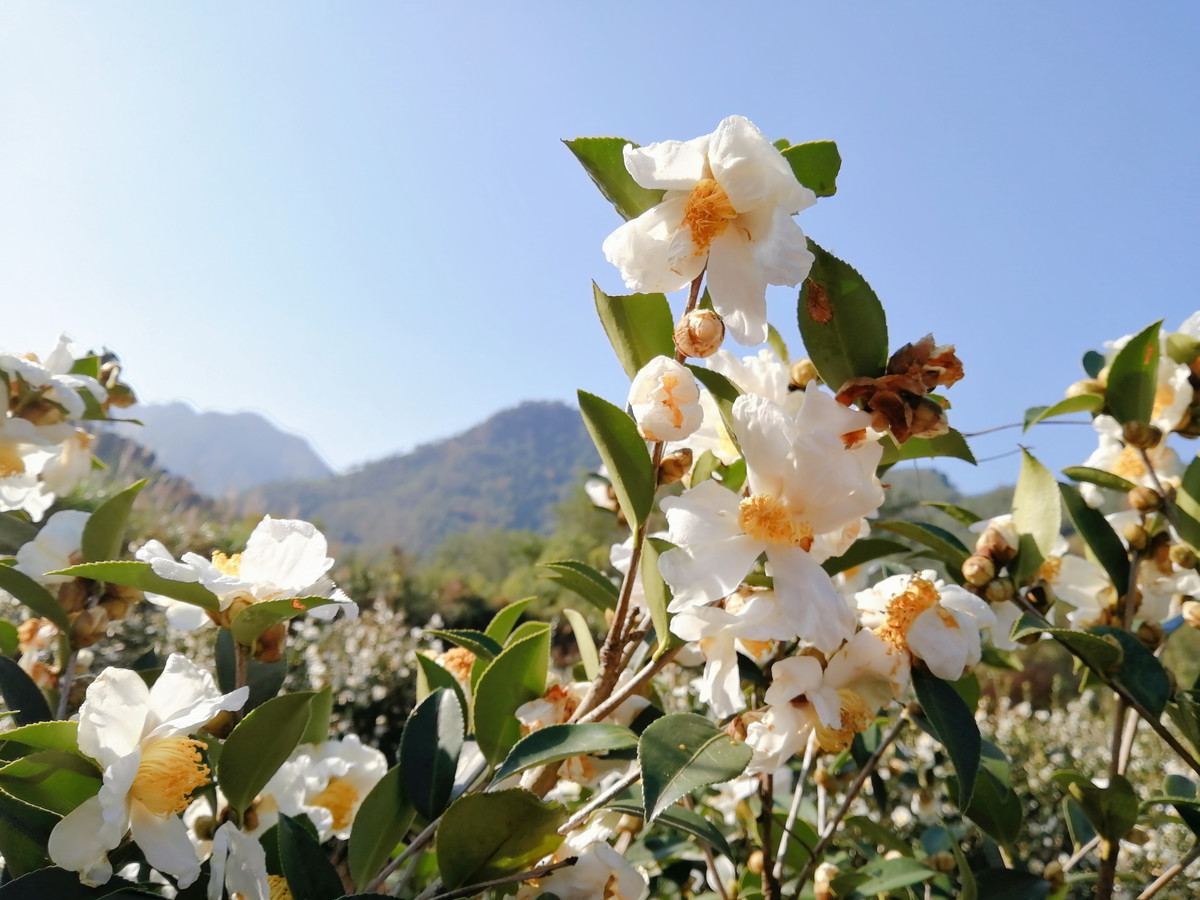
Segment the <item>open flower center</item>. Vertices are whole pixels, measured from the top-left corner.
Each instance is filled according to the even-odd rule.
[[[1152,419],[1161,416],[1165,409],[1171,405],[1175,399],[1175,392],[1173,388],[1170,384],[1161,384],[1157,386],[1153,403],[1151,417]]]
[[[738,523],[743,532],[757,540],[767,543],[797,546],[807,551],[811,548],[813,541],[813,529],[805,522],[797,521],[785,505],[779,499],[766,494],[756,494],[742,500],[739,507]]]
[[[873,719],[873,712],[863,697],[850,688],[843,688],[838,691],[841,702],[841,722],[837,728],[818,723],[816,730],[817,740],[822,750],[831,753],[837,753],[848,748],[856,734],[866,729]]]
[[[715,179],[702,179],[693,188],[685,204],[684,215],[681,225],[689,228],[697,257],[708,253],[712,241],[726,230],[729,222],[738,216],[724,190]]]
[[[0,477],[8,477],[25,473],[25,464],[15,445],[11,444],[0,444]]]
[[[888,603],[885,623],[874,629],[880,638],[903,650],[907,650],[907,632],[917,617],[927,610],[938,605],[941,597],[932,582],[915,575],[910,581],[908,589],[895,597]]]
[[[202,761],[200,749],[203,745],[195,740],[180,736],[160,738],[143,748],[140,764],[130,790],[130,796],[156,815],[168,815],[181,812],[187,807],[192,791],[208,782],[209,769]]]
[[[684,416],[678,400],[673,394],[678,385],[678,379],[673,375],[663,375],[660,379],[660,389],[655,392],[655,399],[670,412],[673,427],[678,428],[682,425]]]
[[[358,791],[346,779],[333,775],[324,790],[313,798],[312,804],[329,810],[333,818],[332,826],[334,831],[341,831],[349,827],[353,820],[356,805],[359,799]]]
[[[240,575],[241,554],[235,554],[228,556],[220,551],[214,551],[212,558],[212,563],[214,567],[224,575],[236,576]]]
[[[1136,448],[1126,446],[1122,449],[1114,461],[1110,470],[1117,475],[1131,481],[1135,481],[1146,475],[1146,468]]]
[[[1061,557],[1054,557],[1046,559],[1040,567],[1038,573],[1038,577],[1047,582],[1053,584],[1059,581],[1063,562]]]

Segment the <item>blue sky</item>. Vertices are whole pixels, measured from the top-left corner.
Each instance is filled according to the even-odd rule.
[[[63,329],[85,345],[111,345],[127,362],[129,379],[146,400],[188,399],[204,408],[255,409],[305,437],[341,468],[459,431],[522,399],[572,398],[579,387],[621,402],[628,387],[595,319],[590,284],[625,292],[599,246],[618,220],[559,141],[582,135],[619,135],[642,142],[706,134],[727,114],[745,114],[773,137],[837,140],[844,160],[838,194],[798,217],[806,233],[859,268],[884,300],[894,347],[930,332],[957,346],[968,376],[950,391],[952,424],[968,432],[1017,421],[1027,406],[1054,402],[1078,376],[1080,354],[1164,317],[1171,328],[1200,306],[1189,275],[1200,229],[1198,8],[1189,4],[1043,3],[753,3],[642,3],[68,4],[19,1],[0,6],[0,302],[8,312],[3,346],[46,352]],[[990,433],[974,442],[981,458],[1007,453],[1021,440],[1053,468],[1081,462],[1095,443],[1087,426]],[[975,491],[1014,480],[1020,460],[1010,455],[978,467],[946,466],[956,483]],[[770,293],[771,318],[799,353],[792,289]]]

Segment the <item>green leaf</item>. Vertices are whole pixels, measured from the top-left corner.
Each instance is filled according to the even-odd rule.
[[[597,649],[587,622],[583,615],[577,611],[566,607],[562,612],[569,623],[575,638],[584,672],[588,680],[594,680],[599,670],[599,661]]]
[[[641,572],[645,598],[657,637],[656,658],[676,641],[669,628],[670,617],[666,609],[671,600],[671,592],[659,570],[659,556],[674,546],[663,539],[649,538],[644,542],[641,563]]]
[[[742,773],[752,756],[751,747],[733,739],[702,716],[690,713],[677,713],[661,717],[643,730],[638,747],[638,757],[641,770],[647,821],[652,821],[679,799],[703,786],[729,780]]]
[[[1117,841],[1125,837],[1136,824],[1140,808],[1139,801],[1131,783],[1122,775],[1112,775],[1106,787],[1100,787],[1076,772],[1061,771],[1054,774],[1053,780],[1059,784],[1078,802],[1097,834],[1108,841]]]
[[[633,147],[640,146],[623,138],[611,137],[582,137],[564,142],[578,160],[604,197],[612,203],[618,213],[626,220],[635,218],[661,201],[665,191],[644,188],[636,183],[625,167],[622,150],[627,144]]]
[[[309,720],[305,731],[300,740],[300,744],[321,744],[329,739],[333,705],[332,686],[328,685],[313,694],[311,703]]]
[[[969,553],[959,540],[946,530],[924,523],[910,522],[899,520],[889,520],[877,524],[875,528],[893,532],[927,547],[932,553],[932,557],[944,563],[951,577],[961,579],[962,566]]]
[[[494,765],[500,762],[520,737],[519,723],[514,714],[516,709],[524,703],[543,696],[549,660],[550,637],[548,625],[541,625],[540,630],[507,646],[491,663],[478,681],[472,703],[473,718],[476,739],[485,758]]]
[[[1071,485],[1060,483],[1058,487],[1069,517],[1072,523],[1116,587],[1118,594],[1123,594],[1128,588],[1130,577],[1130,563],[1125,547],[1101,512],[1088,506],[1077,489]]]
[[[833,196],[836,192],[836,178],[840,170],[842,161],[836,145],[833,141],[815,141],[791,146],[783,150],[782,154],[791,167],[797,181],[814,192],[819,197]]]
[[[544,577],[557,583],[591,603],[602,610],[614,609],[619,595],[619,589],[611,580],[593,568],[581,562],[573,560],[562,560],[539,564],[544,568],[549,569],[550,573],[542,573]]]
[[[1088,629],[1090,633],[1113,636],[1122,645],[1123,659],[1115,674],[1116,680],[1155,717],[1162,716],[1171,692],[1170,679],[1160,661],[1133,634],[1110,626],[1095,626]]]
[[[1014,640],[1041,633],[1047,634],[1057,639],[1088,665],[1102,673],[1115,672],[1121,664],[1124,657],[1123,645],[1110,635],[1104,635],[1070,629],[1046,627],[1042,621],[1026,613],[1014,624],[1012,635]]]
[[[976,879],[979,886],[977,900],[1042,900],[1050,895],[1052,884],[1042,878],[1027,871],[1021,870],[1000,868],[988,869],[976,873]]]
[[[858,884],[854,889],[859,896],[869,897],[924,882],[934,877],[937,873],[922,863],[910,857],[903,856],[870,863],[858,871],[870,874],[870,878]]]
[[[1050,406],[1034,407],[1028,409],[1025,414],[1023,431],[1028,431],[1031,426],[1050,418],[1080,412],[1096,413],[1104,407],[1104,397],[1098,394],[1082,394],[1073,397],[1069,397]]]
[[[880,538],[864,538],[854,542],[843,555],[828,559],[821,565],[826,573],[831,576],[857,567],[884,557],[908,551],[912,548],[898,542]]]
[[[665,810],[654,822],[655,826],[665,825],[691,835],[706,843],[723,856],[732,857],[732,852],[721,830],[698,812],[679,805],[673,805]],[[623,795],[605,806],[605,809],[622,813],[639,818],[645,818],[644,804],[639,787],[635,786],[627,795]]]
[[[249,688],[249,697],[242,709],[242,713],[248,713],[279,693],[287,674],[287,663],[283,660],[267,663],[252,658],[248,660],[246,683]],[[218,630],[215,642],[215,650],[218,685],[223,693],[229,693],[236,688],[236,652],[233,638],[229,630],[223,628]]]
[[[717,371],[698,365],[688,364],[688,368],[692,371],[698,381],[708,390],[716,404],[721,417],[721,422],[732,443],[740,450],[735,421],[733,415],[733,404],[742,392],[731,380]]]
[[[335,603],[332,599],[320,597],[298,598],[273,600],[258,602],[246,607],[234,617],[230,625],[230,629],[236,641],[248,647],[253,647],[258,638],[269,628],[281,622],[303,615],[309,610]]]
[[[517,788],[491,793],[470,793],[459,797],[444,814],[436,834],[437,860],[439,872],[445,887],[451,890],[470,883],[478,883],[522,871],[554,851],[564,840],[556,831],[567,818],[567,810],[560,805],[544,803],[531,793]]]
[[[1081,367],[1088,376],[1094,379],[1098,378],[1105,365],[1105,357],[1101,354],[1093,350],[1086,351],[1081,359]]]
[[[10,741],[37,750],[55,750],[75,753],[79,753],[77,738],[78,723],[74,721],[42,721],[37,723],[23,726],[0,733],[0,741]]]
[[[535,598],[529,597],[521,600],[514,601],[501,608],[494,616],[485,630],[485,635],[501,645],[512,631],[525,609]]]
[[[81,551],[83,562],[90,563],[119,559],[123,547],[125,526],[135,498],[148,481],[142,479],[102,503],[89,517],[82,532]]]
[[[464,721],[469,717],[469,706],[457,679],[433,660],[421,653],[416,653],[418,665],[416,698],[418,702],[422,701],[434,690],[438,688],[447,688],[453,691],[458,698],[463,712]]]
[[[464,738],[464,723],[461,708],[453,691],[440,687],[422,701],[411,713],[405,725],[400,743],[399,760],[405,791],[417,812],[426,819],[433,820],[442,812],[449,801],[454,784],[454,778]]]
[[[1177,492],[1175,502],[1180,536],[1195,549],[1200,549],[1200,456],[1196,456],[1188,466],[1183,475],[1181,484]]]
[[[1200,357],[1200,341],[1189,335],[1179,332],[1168,334],[1166,341],[1167,353],[1174,362],[1181,365],[1189,365]]]
[[[53,717],[44,696],[36,684],[15,660],[5,657],[0,657],[0,692],[8,709],[14,711],[14,719],[18,725],[28,725],[47,721]]]
[[[255,797],[296,748],[307,727],[313,692],[300,692],[275,697],[248,714],[233,730],[225,741],[216,766],[217,779],[231,807],[240,816],[250,805]]]
[[[405,837],[415,817],[415,810],[404,794],[399,766],[391,768],[365,797],[355,818],[349,840],[347,861],[351,875],[357,889],[363,890],[381,868],[396,847]]]
[[[132,587],[192,604],[213,612],[219,611],[219,601],[215,595],[197,582],[181,582],[160,577],[153,572],[150,563],[138,561],[114,561],[110,562],[88,563],[67,568],[51,574],[61,574],[92,579]]]
[[[964,436],[952,427],[947,433],[933,438],[910,438],[897,447],[890,437],[881,442],[885,452],[880,463],[881,467],[889,466],[901,461],[919,459],[944,457],[960,459],[974,465],[977,461]]]
[[[883,374],[888,360],[887,326],[883,307],[865,279],[852,267],[809,240],[808,246],[815,256],[815,262],[799,294],[798,305],[799,328],[808,354],[824,382],[835,392],[854,377],[877,377]]]
[[[1096,835],[1082,808],[1072,796],[1064,796],[1062,804],[1063,813],[1073,845],[1077,849],[1092,840]]]
[[[788,349],[782,337],[774,326],[768,323],[768,333],[767,344],[784,363],[788,364],[790,360]]]
[[[951,841],[951,849],[955,858],[960,881],[960,887],[957,895],[957,900],[978,900],[978,887],[975,877],[963,852],[957,841]]]
[[[674,319],[666,297],[662,293],[619,296],[608,296],[593,282],[594,299],[598,315],[615,353],[628,377],[632,380],[645,365],[658,356],[673,358],[676,350],[673,337]]]
[[[340,878],[318,843],[296,820],[280,813],[277,831],[279,857],[288,886],[294,900],[337,900],[345,894]]]
[[[967,509],[953,504],[933,501],[922,501],[921,505],[931,507],[941,511],[963,525],[969,527],[982,520],[982,517]]]
[[[34,615],[51,620],[64,634],[70,631],[70,622],[62,605],[57,598],[39,583],[22,572],[10,566],[0,566],[0,589],[8,592],[19,602],[28,607]]]
[[[487,661],[494,659],[503,649],[502,645],[495,639],[489,637],[486,633],[472,630],[448,630],[426,629],[424,634],[451,642],[468,650],[478,658]]]
[[[639,739],[628,727],[600,723],[556,724],[535,731],[520,740],[512,749],[493,775],[492,783],[497,784],[513,774],[537,766],[544,765],[579,756],[602,753],[636,747]]]
[[[979,769],[982,751],[981,737],[972,712],[958,692],[948,683],[918,668],[912,670],[913,687],[924,713],[953,762],[959,786],[958,795],[960,809],[969,808]]]
[[[982,745],[981,764],[971,802],[964,810],[965,814],[991,837],[1002,845],[1011,846],[1020,834],[1024,813],[1022,801],[1012,788],[1009,767],[1003,753],[987,740]]]
[[[5,620],[0,620],[0,655],[9,656],[14,656],[18,654],[20,641],[17,627],[12,622]]]
[[[40,750],[20,758],[0,768],[0,788],[17,799],[64,816],[99,792],[102,782],[102,773],[93,761],[75,752],[56,750]]]
[[[14,554],[21,546],[31,541],[37,536],[38,530],[32,523],[12,512],[0,513],[0,553]]]
[[[625,517],[634,531],[646,520],[652,508],[656,484],[650,455],[633,419],[621,409],[596,396],[579,390],[578,399],[585,425],[609,473],[611,483]]]
[[[1074,481],[1090,483],[1124,493],[1134,489],[1137,485],[1120,476],[1103,470],[1082,466],[1065,467],[1061,472]]]
[[[1106,385],[1106,401],[1108,410],[1121,425],[1133,421],[1148,423],[1151,419],[1156,391],[1160,348],[1159,334],[1161,320],[1147,327],[1130,339],[1126,345],[1119,351],[1109,367]]]
[[[1061,508],[1057,481],[1051,472],[1039,462],[1026,450],[1022,448],[1022,464],[1014,494],[1012,512],[1014,523],[1019,533],[1031,535],[1043,558],[1050,558],[1061,529]]]

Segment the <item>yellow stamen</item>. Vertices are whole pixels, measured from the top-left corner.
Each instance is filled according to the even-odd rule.
[[[1170,384],[1162,384],[1157,386],[1151,414],[1152,419],[1161,416],[1164,410],[1174,402],[1175,396],[1175,392],[1173,388]]]
[[[212,558],[212,563],[222,574],[236,576],[240,575],[240,568],[241,554],[235,554],[228,556],[222,552],[218,551],[214,551]]]
[[[8,477],[24,473],[25,467],[22,457],[13,444],[0,444],[0,477]]]
[[[269,896],[269,900],[294,900],[294,896],[291,892],[285,877],[277,875],[268,875]]]
[[[843,688],[838,691],[841,702],[841,724],[836,728],[818,724],[816,729],[817,741],[822,750],[831,753],[840,752],[848,747],[856,734],[866,729],[874,718],[873,712],[861,695],[849,688]]]
[[[313,805],[324,807],[330,811],[333,817],[333,831],[341,831],[349,827],[353,820],[356,806],[360,798],[356,789],[346,780],[336,775],[330,778],[326,788],[311,801]]]
[[[1131,481],[1136,481],[1147,473],[1138,451],[1132,447],[1125,447],[1119,453],[1110,470],[1115,474]]]
[[[140,764],[130,790],[130,796],[156,815],[168,815],[181,812],[188,806],[191,792],[209,782],[209,769],[202,761],[200,750],[204,745],[195,740],[180,736],[159,739],[143,748]]]
[[[661,377],[661,385],[663,390],[666,394],[666,398],[661,402],[672,412],[672,423],[673,427],[678,428],[683,424],[683,411],[681,410],[673,392],[678,385],[678,379],[672,375],[665,375]]]
[[[796,520],[784,504],[778,499],[765,494],[756,494],[742,500],[739,507],[738,525],[748,535],[765,543],[797,546],[807,551],[811,548],[813,541],[813,529],[805,522]]]
[[[915,575],[910,582],[908,590],[892,599],[888,604],[885,623],[873,629],[879,637],[900,649],[907,651],[907,632],[917,617],[922,613],[938,604],[941,598],[932,582]],[[948,614],[943,619],[949,618],[953,622],[953,617]]]
[[[1062,565],[1062,558],[1051,558],[1044,561],[1038,572],[1038,577],[1043,580],[1052,584],[1057,583],[1060,577]]]
[[[690,229],[692,240],[696,248],[695,255],[699,256],[707,253],[713,240],[725,231],[730,221],[738,216],[722,187],[713,179],[702,179],[693,188],[685,204],[684,215],[681,227],[686,226]]]

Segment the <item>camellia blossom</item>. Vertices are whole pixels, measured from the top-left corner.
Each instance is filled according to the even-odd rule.
[[[628,398],[639,432],[645,439],[653,441],[674,441],[683,439],[695,432],[701,423],[703,415],[700,405],[700,388],[692,372],[676,360],[658,355],[645,365],[633,379]]]
[[[1146,451],[1146,456],[1155,470],[1152,476],[1138,450],[1124,443],[1122,427],[1115,418],[1105,415],[1097,415],[1092,424],[1099,436],[1099,446],[1084,462],[1085,466],[1111,472],[1139,486],[1155,489],[1154,474],[1163,485],[1178,486],[1184,467],[1175,451],[1163,440]],[[1102,489],[1091,483],[1082,483],[1079,490],[1089,506],[1098,507],[1103,503],[1104,495]]]
[[[150,563],[155,575],[177,581],[200,583],[218,597],[220,612],[235,615],[241,608],[258,602],[316,596],[335,600],[333,604],[312,609],[309,613],[319,619],[331,619],[340,608],[350,620],[357,616],[358,608],[326,575],[334,561],[327,554],[327,540],[312,524],[301,520],[275,519],[266,515],[250,535],[245,552],[231,556],[216,551],[210,561],[195,553],[185,553],[178,562],[160,541],[150,540],[136,552],[137,559]],[[165,608],[171,626],[185,630],[195,629],[206,621],[204,609],[156,594],[146,593],[146,599]]]
[[[50,835],[48,850],[54,864],[78,872],[84,884],[105,884],[113,874],[108,855],[130,832],[151,866],[176,878],[180,887],[189,886],[200,874],[200,864],[179,813],[186,808],[192,791],[208,782],[208,768],[201,762],[200,742],[186,736],[222,711],[238,711],[247,700],[249,690],[246,686],[222,695],[209,675],[180,654],[172,654],[154,686],[149,689],[138,673],[128,669],[106,668],[89,687],[79,711],[78,743],[81,753],[96,760],[103,769],[103,783],[98,794],[84,801],[57,824]]]
[[[715,311],[722,317],[730,334],[742,345],[757,345],[767,338],[765,290],[768,284],[796,286],[807,276],[814,260],[804,235],[791,216],[817,202],[813,192],[799,183],[780,151],[746,118],[734,116],[724,119],[713,133],[686,142],[666,141],[642,147],[624,146],[625,168],[640,186],[667,191],[662,202],[614,231],[603,243],[604,254],[619,270],[629,289],[648,292],[670,292],[682,289],[707,269],[707,284]]]

